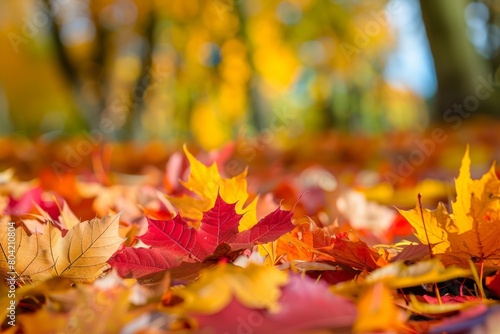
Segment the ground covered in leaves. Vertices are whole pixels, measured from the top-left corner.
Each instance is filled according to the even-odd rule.
[[[62,164],[40,171],[34,180],[21,180],[11,168],[0,173],[0,272],[5,283],[0,285],[0,311],[3,333],[339,333],[359,332],[436,333],[489,333],[500,325],[500,276],[496,273],[500,266],[500,182],[494,165],[478,179],[471,178],[471,161],[467,147],[453,185],[438,181],[425,181],[414,185],[422,194],[411,198],[413,209],[398,205],[406,197],[386,184],[373,184],[371,188],[356,189],[334,176],[331,170],[317,165],[283,172],[280,168],[252,174],[231,152],[231,147],[212,154],[201,153],[193,155],[186,147],[170,156],[165,168],[147,168],[141,176],[108,173],[102,159],[93,159],[93,173],[82,174]],[[451,200],[428,209],[429,198],[447,198]]]

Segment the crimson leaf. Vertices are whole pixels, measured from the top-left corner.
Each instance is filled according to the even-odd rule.
[[[214,255],[219,246],[226,245],[233,251],[245,249],[257,243],[266,243],[275,240],[284,234],[292,230],[294,226],[291,221],[292,215],[291,211],[282,210],[279,208],[262,219],[250,229],[242,232],[238,232],[238,226],[242,216],[235,212],[235,203],[229,205],[218,195],[213,207],[204,213],[199,230],[194,229],[179,215],[168,221],[148,219],[148,231],[139,239],[152,248],[136,248],[128,247],[116,253],[109,261],[110,265],[115,268],[122,277],[130,277],[141,278],[165,270],[175,268],[183,262],[200,262]]]

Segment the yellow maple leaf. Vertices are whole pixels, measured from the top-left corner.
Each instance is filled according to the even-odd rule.
[[[271,266],[262,266],[251,263],[245,268],[227,264],[220,264],[211,269],[204,271],[199,279],[193,283],[185,287],[177,288],[173,290],[174,294],[181,297],[184,301],[180,306],[182,310],[190,312],[209,314],[217,313],[229,304],[234,296],[241,304],[249,308],[265,308],[272,312],[278,311],[278,300],[281,294],[280,287],[288,282],[288,278],[287,274]]]
[[[482,218],[481,214],[494,211],[497,212],[500,210],[500,181],[495,173],[496,167],[494,162],[489,170],[478,180],[471,180],[470,169],[471,161],[469,157],[469,147],[467,146],[458,177],[456,180],[456,188],[457,196],[456,200],[452,202],[452,208],[457,228],[459,234],[469,231],[477,226],[478,220]]]
[[[435,210],[423,209],[423,221],[422,218],[422,214],[419,203],[413,210],[406,211],[404,210],[399,210],[400,214],[404,216],[412,226],[415,236],[424,244],[431,244],[433,253],[435,254],[444,253],[449,248],[448,233],[456,232],[457,228],[443,204],[440,202]]]
[[[208,167],[196,159],[184,145],[184,151],[189,161],[190,167],[190,174],[187,181],[180,181],[185,188],[194,193],[197,197],[186,195],[180,197],[168,196],[168,198],[178,209],[181,215],[184,219],[188,219],[194,222],[195,228],[200,223],[204,212],[208,211],[212,208],[219,193],[223,200],[228,203],[236,203],[236,212],[239,214],[244,214],[239,225],[239,231],[247,230],[257,223],[256,213],[257,197],[245,206],[249,196],[247,189],[247,170],[231,178],[224,178],[219,174],[216,163],[214,163]]]
[[[478,180],[472,180],[470,174],[470,167],[469,148],[467,147],[456,183],[457,198],[452,204],[453,214],[449,214],[441,203],[435,211],[424,210],[425,229],[418,204],[415,209],[408,211],[400,211],[414,228],[414,233],[424,245],[428,243],[435,244],[432,251],[436,254],[442,254],[443,262],[448,265],[455,264],[468,265],[469,259],[475,263],[479,263],[488,269],[496,269],[500,263],[500,242],[498,238],[500,234],[500,182],[495,172],[495,164]]]
[[[123,240],[118,234],[119,222],[118,216],[107,216],[101,219],[97,218],[79,223],[73,226],[63,238],[61,232],[50,223],[46,225],[43,233],[34,233],[29,236],[21,226],[12,231],[7,221],[0,221],[0,274],[5,275],[14,270],[19,281],[30,281],[34,282],[57,276],[66,277],[78,282],[91,282],[101,275],[109,266],[107,261],[118,249]]]

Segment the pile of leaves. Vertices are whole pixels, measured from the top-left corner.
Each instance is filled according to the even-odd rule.
[[[494,164],[479,180],[471,179],[468,148],[455,183],[456,197],[449,205],[440,203],[435,210],[424,209],[420,195],[413,210],[399,211],[366,200],[362,193],[340,184],[326,170],[308,169],[306,176],[283,176],[283,181],[259,196],[249,190],[247,170],[233,177],[223,175],[227,154],[195,157],[185,147],[183,155],[174,153],[161,176],[153,173],[137,182],[132,176],[109,176],[106,181],[89,175],[49,174],[29,182],[17,181],[10,169],[0,174],[0,272],[6,284],[0,284],[2,331],[6,333],[51,333],[62,332],[113,333],[295,333],[362,332],[435,333],[490,332],[498,323],[500,309],[495,305],[500,295],[500,241],[500,184]]]

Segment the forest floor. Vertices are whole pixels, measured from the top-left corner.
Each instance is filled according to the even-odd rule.
[[[409,333],[491,333],[500,323],[500,270],[500,182],[494,161],[500,157],[500,125],[477,122],[453,131],[437,125],[420,134],[400,133],[372,136],[334,133],[290,139],[276,138],[271,142],[260,137],[236,141],[215,152],[198,151],[195,145],[167,144],[160,141],[109,143],[98,137],[82,136],[61,140],[0,138],[0,271],[6,283],[0,285],[2,333],[272,333],[388,332]]]

